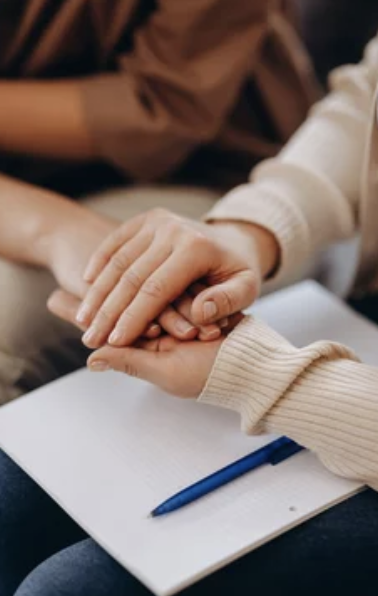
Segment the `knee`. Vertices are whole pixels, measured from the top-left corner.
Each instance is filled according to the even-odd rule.
[[[53,318],[48,312],[46,306],[47,299],[55,285],[53,279],[47,272],[21,266],[0,259],[0,351],[5,354],[12,355],[24,355],[32,350],[34,340],[46,324],[46,316]]]
[[[65,549],[44,562],[29,575],[14,596],[61,596],[65,595],[76,596],[119,596],[124,593],[133,596],[145,596],[151,594],[95,543],[90,538]]]
[[[33,511],[33,518],[36,509],[39,505],[43,492],[4,452],[0,450],[0,540],[3,545],[10,539],[21,540],[21,531],[30,515]]]
[[[39,499],[40,489],[0,450],[0,592],[1,596],[13,595],[15,590],[33,564],[35,547],[35,542],[30,552],[31,543],[36,533],[32,530],[38,530],[37,526],[33,528],[37,523],[34,508]]]

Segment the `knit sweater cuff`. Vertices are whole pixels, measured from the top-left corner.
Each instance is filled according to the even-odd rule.
[[[343,346],[330,342],[318,342],[301,349],[296,348],[263,323],[250,316],[240,323],[223,344],[205,388],[199,398],[200,402],[231,409],[241,414],[243,432],[255,434],[263,431],[264,418],[278,401],[283,397],[298,377],[304,373],[315,361],[342,358],[356,359],[353,353]]]

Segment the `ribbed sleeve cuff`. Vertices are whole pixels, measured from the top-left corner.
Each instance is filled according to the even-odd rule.
[[[338,475],[362,481],[378,488],[378,402],[377,398],[378,376],[377,369],[351,360],[338,359],[333,361],[321,360],[316,362],[297,379],[286,394],[284,399],[273,408],[265,418],[265,429],[269,432],[287,435],[316,453],[327,468]]]
[[[329,342],[318,342],[300,349],[294,347],[262,322],[251,317],[245,317],[223,344],[204,390],[199,398],[200,402],[231,409],[241,414],[243,431],[251,434],[261,432],[263,428],[261,422],[273,407],[286,393],[288,389],[314,361],[344,358],[356,359],[353,353],[343,346]]]

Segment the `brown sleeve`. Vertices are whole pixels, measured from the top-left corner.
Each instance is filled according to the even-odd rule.
[[[121,169],[133,178],[142,179],[156,178],[175,168],[197,146],[214,138],[234,104],[243,81],[258,57],[258,51],[265,32],[269,1],[261,0],[158,0],[156,9],[144,26],[135,34],[133,51],[120,57],[118,72],[91,78],[83,82],[83,96],[88,122],[100,157]]]

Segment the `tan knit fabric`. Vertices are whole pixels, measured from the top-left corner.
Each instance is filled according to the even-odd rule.
[[[207,216],[208,220],[234,219],[257,223],[273,232],[281,246],[281,264],[276,275],[290,277],[311,256],[330,244],[339,240],[350,238],[360,230],[363,237],[363,249],[360,268],[369,271],[371,279],[378,275],[378,237],[372,224],[378,212],[378,147],[378,134],[372,134],[377,128],[376,91],[378,80],[378,35],[367,48],[364,59],[359,65],[340,68],[331,77],[330,81],[333,92],[313,109],[312,115],[298,131],[277,158],[263,162],[252,173],[252,183],[237,188],[227,195]]]
[[[319,342],[300,349],[293,346],[263,323],[251,317],[246,317],[224,343],[208,381],[199,401],[233,410],[241,414],[243,430],[248,433],[271,432],[287,435],[316,453],[327,467],[336,474],[362,481],[378,489],[378,369],[359,363],[353,352],[338,344],[327,342]]]
[[[276,159],[261,164],[253,173],[252,182],[232,191],[207,215],[208,220],[240,220],[254,222],[272,231],[281,246],[281,260],[277,276],[289,277],[310,256],[335,241],[350,238],[358,232],[362,234],[360,267],[357,278],[363,289],[374,291],[378,286],[378,132],[377,116],[378,37],[369,44],[361,65],[339,68],[331,77],[332,93],[315,107],[311,116]],[[353,354],[346,348],[327,342],[297,349],[259,322],[248,316],[224,343],[200,401],[233,409],[241,414],[243,429],[247,432],[271,431],[286,434],[317,453],[326,466],[337,474],[362,481],[378,489],[378,370],[357,362]]]

